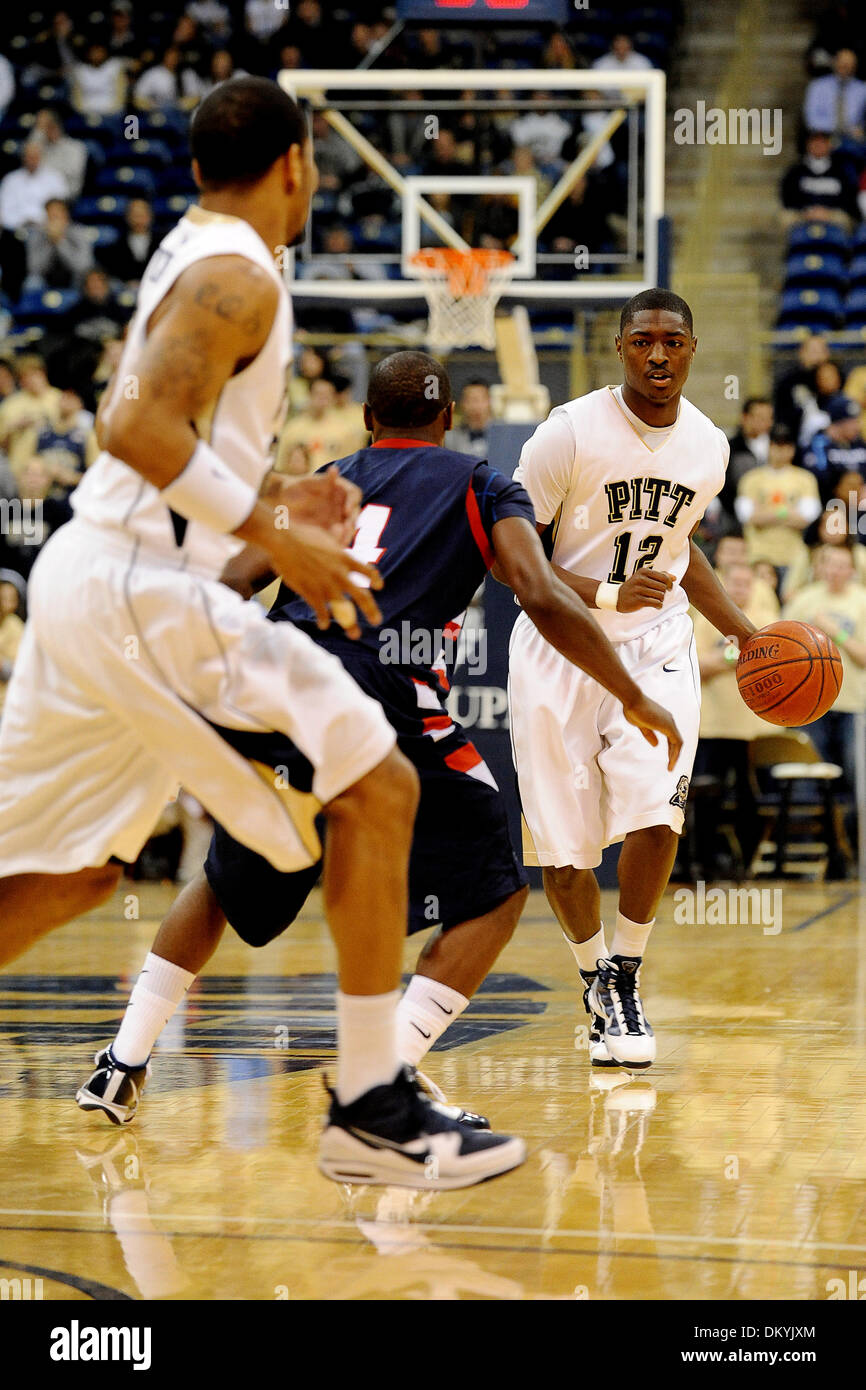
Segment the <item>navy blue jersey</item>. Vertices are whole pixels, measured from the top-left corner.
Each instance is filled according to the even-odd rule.
[[[515,515],[535,524],[533,506],[524,488],[477,458],[411,439],[382,440],[337,463],[340,473],[362,489],[363,504],[352,549],[362,560],[376,564],[386,584],[376,595],[383,619],[377,629],[360,617],[362,635],[357,643],[395,665],[431,670],[441,649],[437,634],[448,633],[450,622],[465,610],[494,560],[491,538],[495,523]],[[354,645],[335,624],[320,634],[309,606],[283,586],[271,611],[271,618],[290,620],[309,631],[321,645],[337,648]]]

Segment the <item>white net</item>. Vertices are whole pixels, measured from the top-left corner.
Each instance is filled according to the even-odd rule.
[[[461,251],[450,248],[430,248],[417,252],[411,259],[414,274],[422,280],[429,308],[428,340],[433,351],[473,346],[494,349],[496,345],[494,320],[496,306],[503,288],[513,273],[514,257],[506,251],[476,250]]]

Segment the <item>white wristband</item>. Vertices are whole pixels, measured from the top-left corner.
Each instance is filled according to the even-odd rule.
[[[161,497],[170,508],[186,519],[199,522],[220,533],[233,533],[250,515],[258,499],[258,493],[251,485],[242,481],[207,443],[200,440],[185,468],[169,485],[161,490]]]
[[[620,586],[609,582],[603,582],[598,585],[595,597],[596,608],[611,611],[617,611],[618,594]]]

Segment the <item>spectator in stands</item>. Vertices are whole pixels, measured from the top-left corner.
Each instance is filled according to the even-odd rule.
[[[287,39],[296,44],[303,56],[305,66],[312,68],[335,66],[340,66],[341,62],[334,62],[335,52],[337,57],[342,57],[342,50],[345,46],[338,29],[325,23],[320,0],[299,0],[294,6],[292,16],[287,26]]]
[[[100,267],[93,267],[85,277],[81,298],[64,318],[63,329],[78,338],[94,343],[100,343],[110,338],[118,336],[131,311],[123,308],[116,301],[107,275]]]
[[[73,386],[65,386],[61,391],[56,422],[34,432],[33,451],[42,461],[49,471],[53,484],[52,495],[64,497],[75,487],[85,471],[88,439],[94,423],[94,415],[83,408],[83,401],[78,391]]]
[[[188,84],[190,92],[198,100],[202,100],[221,83],[235,76],[243,76],[247,75],[243,69],[236,69],[233,56],[227,49],[218,49],[211,55],[208,74],[205,78],[194,74],[189,74]]]
[[[0,717],[4,706],[7,687],[10,680],[24,630],[24,623],[19,612],[23,606],[23,585],[19,589],[20,577],[7,570],[0,570]]]
[[[712,554],[713,567],[719,574],[728,567],[737,564],[748,565],[746,541],[740,529],[735,529],[722,535],[717,541]],[[762,567],[760,563],[752,567],[754,578],[755,600],[765,604],[777,597],[778,576],[772,566],[766,566],[768,573],[761,573]]]
[[[441,127],[438,136],[427,143],[426,158],[427,167],[431,175],[460,175],[467,173],[467,167],[459,160],[456,137],[449,127]]]
[[[100,265],[113,278],[133,287],[137,285],[149,260],[161,240],[154,229],[153,210],[145,198],[132,198],[125,213],[126,227],[117,241],[99,250],[97,256]]]
[[[231,23],[229,7],[218,0],[192,0],[186,5],[185,14],[196,22],[211,43],[222,44],[231,37]]]
[[[770,431],[773,424],[773,404],[765,397],[750,397],[745,400],[741,413],[739,429],[729,438],[730,453],[725,482],[720,497],[723,509],[731,516],[734,511],[733,505],[741,479],[750,470],[767,463],[770,450]]]
[[[17,390],[18,384],[15,365],[12,359],[6,358],[0,358],[0,405]]]
[[[18,360],[19,387],[0,404],[0,448],[6,452],[14,471],[19,474],[29,452],[27,432],[34,428],[40,429],[55,423],[59,413],[60,391],[49,384],[43,359],[35,354],[24,354]]]
[[[279,471],[291,476],[305,476],[312,471],[312,463],[309,449],[302,443],[298,442],[288,445],[283,454]]]
[[[798,348],[798,365],[784,374],[777,383],[774,394],[774,411],[776,420],[786,424],[794,436],[799,438],[801,418],[806,401],[816,395],[814,374],[818,364],[829,360],[829,348],[825,339],[820,334],[812,334],[805,338]]]
[[[133,94],[136,105],[143,110],[164,109],[190,109],[199,99],[199,80],[192,69],[183,67],[181,50],[173,44],[164,51],[161,62],[147,69],[137,81]]]
[[[735,825],[744,863],[747,869],[760,839],[760,827],[750,775],[748,750],[751,740],[769,731],[766,723],[749,709],[738,693],[736,678],[736,656],[729,651],[729,644],[701,614],[691,610],[701,680],[702,694],[699,743],[693,773],[693,779],[711,777],[728,786],[735,804]],[[757,579],[751,566],[740,559],[730,561],[718,570],[719,578],[731,598],[759,629],[778,619],[780,606],[771,592]],[[716,877],[715,829],[718,819],[718,801],[705,801],[698,797],[695,802],[696,852],[704,878]]]
[[[489,384],[484,378],[474,378],[467,382],[461,393],[459,404],[459,422],[450,432],[447,439],[448,447],[456,451],[472,455],[481,459],[487,459],[489,454],[488,430],[493,417]]]
[[[39,289],[54,288],[80,288],[93,264],[93,244],[86,227],[72,222],[67,204],[61,198],[53,198],[46,202],[44,220],[41,226],[31,226],[27,232],[26,253],[27,277],[25,288]]]
[[[63,126],[56,112],[45,107],[37,113],[33,128],[33,138],[39,142],[42,149],[41,168],[54,170],[62,176],[66,183],[68,199],[76,199],[81,193],[85,178],[88,156],[86,144],[65,134]]]
[[[541,235],[543,243],[553,252],[573,255],[578,247],[583,247],[590,256],[607,250],[616,239],[612,208],[612,191],[605,173],[591,172],[578,179],[568,196],[554,213]],[[572,271],[566,267],[565,276],[570,276]],[[575,261],[575,268],[580,268]]]
[[[19,477],[20,497],[26,508],[24,515],[29,517],[29,522],[9,538],[15,554],[15,567],[26,579],[41,549],[52,533],[71,518],[72,510],[67,497],[51,496],[53,482],[50,470],[42,459],[35,455],[24,461]]]
[[[631,37],[623,32],[613,36],[610,50],[593,62],[592,67],[601,71],[611,71],[624,74],[631,72],[651,70],[654,66],[648,58],[635,50]],[[626,88],[617,90],[611,89],[606,94],[613,100],[620,100]]]
[[[831,398],[827,405],[828,425],[816,433],[804,458],[804,464],[816,477],[823,503],[833,494],[838,481],[844,473],[856,473],[866,478],[866,445],[860,433],[859,417],[861,413],[856,402],[841,394]]]
[[[799,446],[803,449],[808,448],[814,435],[820,430],[825,429],[830,420],[826,410],[831,399],[843,392],[843,376],[841,368],[835,360],[829,359],[818,364],[813,373],[814,395],[804,392],[798,439]]]
[[[137,58],[137,42],[132,20],[133,10],[131,0],[115,0],[110,9],[109,22],[108,48],[111,55],[122,59],[131,66]]]
[[[847,231],[858,216],[858,184],[844,155],[832,149],[830,136],[822,131],[812,130],[807,134],[804,154],[784,175],[781,187],[784,224],[789,225],[800,219],[819,220],[835,224]]]
[[[105,116],[120,113],[125,102],[127,85],[126,64],[122,58],[116,56],[110,57],[106,44],[100,40],[91,42],[87,48],[84,62],[77,59],[68,42],[72,29],[72,21],[66,21],[65,36],[59,38],[58,46],[70,86],[70,98],[75,109],[83,115]]]
[[[276,471],[284,471],[289,451],[297,443],[303,443],[308,449],[313,471],[334,460],[349,455],[365,445],[368,437],[364,428],[359,430],[356,417],[341,412],[337,400],[337,389],[333,379],[323,376],[311,383],[308,406],[286,424],[279,440],[275,465]]]
[[[185,70],[201,71],[206,60],[207,52],[200,35],[197,21],[187,12],[178,19],[170,37],[171,46],[179,48],[182,56],[181,65]]]
[[[340,191],[355,179],[366,167],[357,152],[332,128],[321,114],[314,112],[313,123],[314,152],[319,173],[319,187],[325,191]]]
[[[799,592],[785,608],[783,617],[815,625],[834,640],[841,654],[843,666],[843,685],[832,709],[808,727],[807,731],[824,760],[837,763],[843,767],[845,788],[851,794],[855,787],[855,769],[853,715],[866,707],[866,591],[856,578],[852,554],[847,547],[825,546],[816,558],[817,581]]]
[[[245,28],[250,35],[261,44],[266,43],[280,27],[284,21],[286,11],[274,5],[274,0],[245,0],[244,15]]]
[[[822,509],[816,479],[812,473],[794,463],[796,445],[786,425],[778,424],[771,429],[767,464],[751,468],[740,480],[734,505],[737,518],[743,526],[750,564],[765,561],[773,565],[782,579],[789,564],[807,554],[802,534],[820,515]]]
[[[15,95],[15,77],[14,70],[10,62],[4,55],[0,55],[0,120],[2,120]]]
[[[513,175],[533,178],[536,189],[536,207],[540,206],[553,188],[553,180],[549,173],[544,172],[539,166],[532,149],[526,146],[516,146],[512,153],[512,157],[501,166],[501,172],[505,175]]]
[[[786,573],[782,591],[783,600],[787,602],[797,593],[808,585],[816,581],[815,561],[824,546],[839,546],[847,548],[851,551],[856,576],[859,582],[866,584],[866,545],[860,544],[849,530],[847,508],[834,509],[832,498],[830,505],[823,511],[816,524],[805,533],[806,542],[813,541],[805,553],[793,560]]]
[[[544,50],[540,67],[558,70],[575,70],[578,66],[578,62],[567,36],[561,30],[556,30],[552,34]]]
[[[320,349],[305,343],[302,348],[289,384],[289,401],[294,414],[308,405],[310,389],[312,382],[328,374],[328,362],[324,352]]]
[[[538,109],[524,112],[512,122],[509,132],[514,145],[529,147],[539,163],[548,163],[556,160],[560,157],[563,145],[572,132],[572,126],[552,107],[553,101],[552,93],[536,91],[532,95],[532,100]]]
[[[839,141],[847,138],[857,144],[862,143],[866,124],[866,83],[856,78],[857,58],[852,49],[844,47],[835,54],[832,73],[814,79],[807,85],[803,109],[804,123],[809,130],[823,132]]]
[[[7,231],[14,231],[32,225],[39,225],[43,222],[46,204],[50,198],[66,199],[67,185],[62,175],[53,169],[42,167],[42,146],[36,139],[30,139],[24,146],[20,168],[9,173],[0,181],[0,226]]]

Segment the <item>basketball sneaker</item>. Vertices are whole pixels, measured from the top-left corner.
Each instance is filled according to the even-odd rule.
[[[523,1140],[480,1130],[445,1114],[418,1086],[408,1068],[403,1068],[392,1084],[375,1087],[345,1107],[326,1084],[332,1102],[320,1144],[319,1169],[327,1177],[339,1183],[390,1185],[436,1191],[466,1187],[490,1179],[522,1164],[527,1154]]]
[[[95,1055],[96,1069],[86,1083],[76,1092],[75,1100],[84,1111],[102,1110],[114,1125],[123,1125],[131,1123],[137,1112],[143,1087],[151,1073],[149,1060],[144,1066],[130,1067],[116,1060],[109,1045]]]
[[[597,976],[598,971],[579,971],[586,987],[583,992],[583,1001],[586,1012],[589,1016],[588,1035],[588,1053],[591,1064],[596,1067],[619,1067],[619,1063],[610,1053],[605,1040],[604,1020],[593,1011],[589,1002],[590,989]]]
[[[618,956],[598,960],[598,974],[588,991],[588,1001],[593,1011],[604,1024],[604,1041],[611,1057],[621,1066],[636,1069],[648,1068],[656,1058],[656,1046],[653,1031],[645,1017],[639,991],[640,958]]]
[[[464,1109],[458,1105],[449,1103],[442,1089],[429,1077],[417,1069],[410,1069],[411,1078],[422,1093],[427,1096],[442,1113],[453,1119],[478,1130],[490,1130],[490,1122],[485,1116]]]

